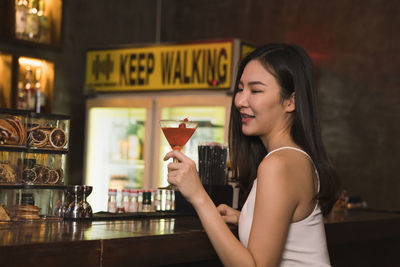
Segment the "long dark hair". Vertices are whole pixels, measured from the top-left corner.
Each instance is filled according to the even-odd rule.
[[[338,197],[339,183],[336,174],[329,161],[322,141],[319,121],[317,101],[317,92],[314,83],[314,72],[311,60],[304,50],[295,45],[281,44],[268,44],[258,48],[246,56],[239,65],[232,102],[229,129],[229,138],[230,156],[234,178],[238,178],[242,187],[248,191],[257,174],[257,167],[268,152],[258,136],[247,136],[243,134],[240,113],[233,103],[238,90],[238,85],[245,67],[251,60],[257,60],[263,65],[265,69],[275,77],[280,87],[281,100],[288,99],[295,91],[295,109],[293,123],[291,127],[291,135],[295,143],[310,155],[319,174],[320,182],[320,192],[316,195],[324,217],[330,212]]]

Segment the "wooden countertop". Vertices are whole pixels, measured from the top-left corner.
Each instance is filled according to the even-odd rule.
[[[136,266],[177,265],[188,266],[192,263],[211,266],[221,266],[200,222],[196,216],[176,216],[163,218],[143,218],[135,219],[99,221],[40,221],[5,223],[0,224],[0,266],[7,266],[66,266],[99,266],[121,266],[132,265]],[[376,255],[378,246],[383,248],[382,254],[388,249],[385,244],[391,248],[400,249],[400,214],[359,211],[334,213],[326,219],[325,226],[330,254],[335,266],[347,266],[347,248],[358,253],[360,258],[371,249]],[[353,250],[357,243],[361,249]],[[237,229],[231,226],[232,231],[236,233]],[[389,264],[392,259],[388,257]]]

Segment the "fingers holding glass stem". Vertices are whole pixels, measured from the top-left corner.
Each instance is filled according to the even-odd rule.
[[[190,202],[195,199],[198,194],[203,187],[202,185],[197,171],[195,162],[181,152],[176,150],[173,150],[165,155],[164,160],[165,161],[173,157],[173,162],[168,164],[168,182],[177,188],[186,199]]]

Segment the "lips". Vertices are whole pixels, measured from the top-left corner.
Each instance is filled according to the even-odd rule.
[[[242,119],[242,123],[248,122],[253,119],[255,118],[255,116],[244,113],[240,113]]]

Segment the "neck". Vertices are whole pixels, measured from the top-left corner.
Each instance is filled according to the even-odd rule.
[[[298,146],[294,141],[288,131],[282,131],[275,134],[266,136],[264,137],[260,137],[267,151],[271,151],[276,149],[280,147],[290,146],[291,147],[298,147]]]

